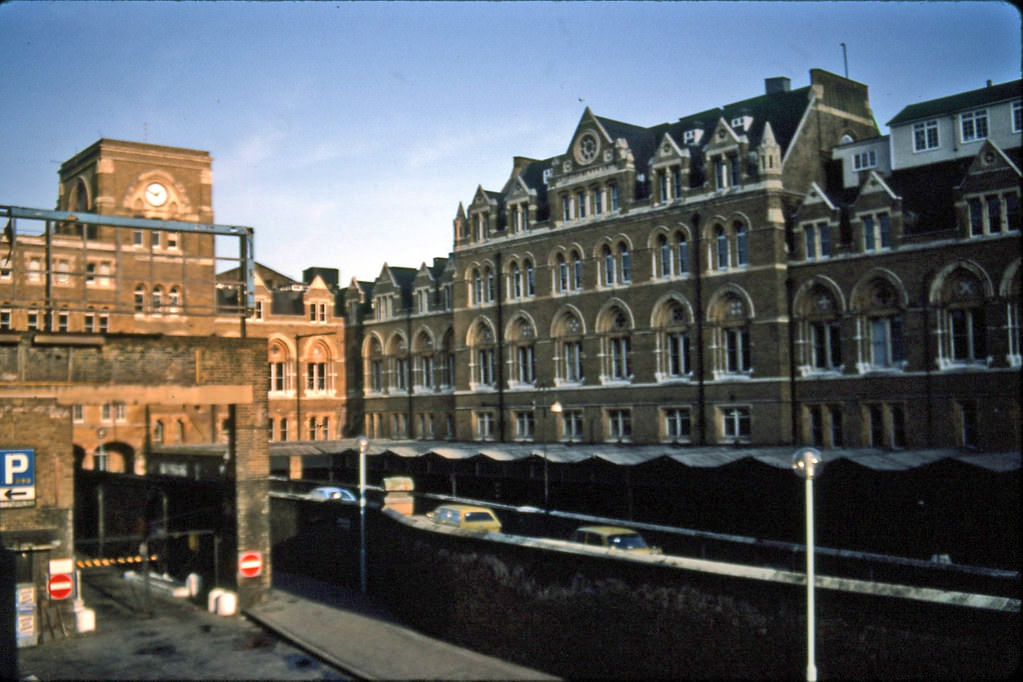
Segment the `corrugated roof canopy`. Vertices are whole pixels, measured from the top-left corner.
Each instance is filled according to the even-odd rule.
[[[710,446],[700,447],[678,447],[666,445],[571,444],[501,443],[371,440],[367,451],[368,455],[388,454],[408,458],[432,455],[450,460],[463,460],[481,456],[497,462],[517,461],[534,457],[561,464],[572,464],[589,460],[600,460],[614,465],[633,466],[664,458],[688,467],[712,468],[750,459],[778,468],[789,469],[796,448],[791,446],[761,447]],[[953,448],[922,450],[843,449],[822,449],[825,463],[844,459],[873,470],[884,471],[900,471],[928,465],[941,460],[951,460],[992,471],[1002,472],[1018,470],[1022,464],[1020,452],[978,453]],[[270,455],[316,455],[358,453],[356,439],[342,440],[270,444]],[[192,447],[206,455],[214,445],[199,446],[163,447],[157,452],[187,454]]]

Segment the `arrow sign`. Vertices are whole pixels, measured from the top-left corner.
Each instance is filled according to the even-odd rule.
[[[241,576],[249,578],[261,575],[262,571],[262,556],[260,552],[250,551],[239,554],[239,572]]]
[[[73,593],[73,581],[71,576],[67,574],[56,574],[49,577],[47,585],[47,590],[51,599],[56,600],[62,600],[67,598]]]
[[[7,499],[12,499],[16,497],[28,497],[31,491],[27,490],[17,490],[13,488],[8,488],[4,494]]]

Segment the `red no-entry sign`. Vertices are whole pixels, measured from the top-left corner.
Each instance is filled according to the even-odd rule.
[[[253,551],[239,553],[239,574],[243,577],[256,577],[261,575],[263,566],[261,553]]]
[[[56,600],[62,600],[67,598],[73,593],[73,581],[71,576],[67,574],[55,574],[50,576],[47,585],[47,590],[51,599]]]

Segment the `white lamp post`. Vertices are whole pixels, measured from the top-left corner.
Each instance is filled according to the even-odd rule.
[[[815,591],[813,505],[813,479],[819,474],[823,460],[820,451],[811,447],[805,447],[793,454],[792,469],[805,480],[806,536],[806,561],[807,607],[807,664],[806,679],[810,682],[817,681],[817,672],[815,662],[815,606],[814,595]]]
[[[548,469],[547,438],[546,429],[545,427],[544,442],[544,506],[545,512],[549,510],[549,482]],[[550,407],[551,413],[555,415],[561,414],[563,409],[560,401],[555,401]]]
[[[360,586],[363,593],[367,593],[366,543],[366,526],[365,522],[366,500],[366,457],[369,441],[365,436],[360,436],[355,440],[359,450],[359,485],[360,529]]]

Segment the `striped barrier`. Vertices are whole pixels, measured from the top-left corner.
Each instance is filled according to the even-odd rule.
[[[127,556],[103,558],[85,559],[80,559],[76,561],[76,566],[83,569],[89,568],[113,567],[139,564],[145,561],[145,557],[138,555]],[[156,554],[151,554],[148,560],[151,562],[157,561],[158,557]]]

